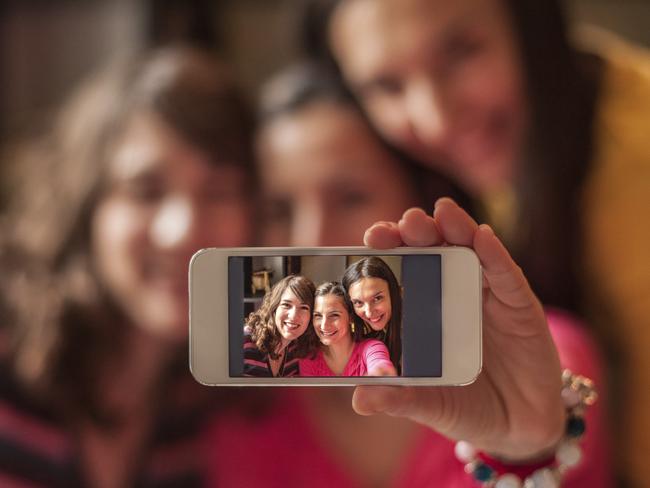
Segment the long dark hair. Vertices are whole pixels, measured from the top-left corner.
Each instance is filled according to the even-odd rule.
[[[593,120],[599,85],[600,62],[596,57],[577,52],[570,46],[564,12],[559,0],[536,1],[505,0],[513,21],[514,31],[520,47],[532,110],[531,130],[515,189],[519,207],[517,212],[516,235],[510,246],[515,257],[526,273],[537,294],[544,303],[579,312],[580,298],[579,276],[583,241],[580,214],[580,189],[590,168],[593,149]]]
[[[581,261],[582,231],[580,220],[580,191],[592,157],[594,109],[599,87],[600,60],[594,56],[576,52],[569,44],[564,12],[559,0],[502,0],[510,15],[523,62],[525,79],[531,104],[531,129],[515,187],[517,201],[515,234],[507,245],[525,272],[537,294],[544,303],[578,311],[580,303],[579,266]],[[329,20],[336,8],[347,0],[313,0],[306,6],[302,36],[309,54],[339,69],[328,43]]]
[[[215,164],[239,165],[252,176],[252,157],[250,151],[253,128],[249,110],[225,68],[210,54],[187,47],[168,47],[114,63],[84,84],[64,107],[51,132],[17,156],[12,177],[16,180],[0,235],[4,239],[0,246],[1,301],[0,320],[8,337],[8,360],[21,385],[70,417],[106,418],[98,376],[100,369],[121,353],[128,320],[112,300],[92,265],[90,229],[94,212],[105,185],[112,147],[134,113],[151,112],[160,117],[183,138],[206,153]],[[178,364],[183,364],[183,371],[187,370],[186,348],[180,348]]]
[[[401,332],[402,328],[402,302],[401,289],[398,281],[391,269],[380,257],[370,256],[361,259],[350,265],[346,270],[341,281],[348,296],[351,285],[364,278],[378,278],[384,280],[388,285],[391,304],[391,317],[387,325],[385,333],[381,331],[377,332],[372,330],[364,334],[365,337],[378,338],[385,343],[389,351],[391,362],[400,370],[402,350]],[[355,312],[354,316],[359,328],[364,329],[365,323]]]
[[[309,305],[311,314],[313,314],[315,291],[315,286],[312,281],[301,275],[290,275],[277,282],[270,291],[266,293],[258,310],[251,313],[245,321],[246,326],[250,331],[251,338],[261,352],[266,353],[272,359],[278,359],[279,355],[275,350],[282,340],[275,323],[275,313],[281,302],[282,295],[287,289],[291,290],[302,303]],[[305,357],[317,349],[318,340],[310,320],[307,329],[296,341],[295,356],[300,357]]]

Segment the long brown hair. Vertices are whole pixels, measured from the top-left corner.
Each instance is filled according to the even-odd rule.
[[[128,320],[111,300],[92,266],[89,230],[95,207],[102,193],[112,146],[135,112],[148,111],[160,117],[182,137],[202,150],[216,163],[240,165],[252,176],[251,140],[253,129],[248,109],[224,67],[209,54],[187,47],[168,47],[114,63],[83,85],[61,112],[51,131],[17,158],[14,165],[14,185],[6,218],[0,234],[4,236],[0,251],[0,268],[2,293],[1,322],[9,327],[8,358],[20,382],[49,402],[57,403],[68,416],[82,414],[97,418],[103,411],[96,380],[98,371],[110,357],[119,356]],[[187,355],[183,349],[179,357]]]
[[[400,371],[402,351],[402,342],[401,338],[402,328],[402,297],[399,282],[390,268],[380,257],[370,256],[361,259],[350,265],[345,271],[341,281],[348,296],[351,285],[365,278],[378,278],[384,280],[388,286],[391,303],[391,317],[386,327],[385,333],[381,332],[370,331],[363,336],[381,339],[388,348],[391,360],[396,367]],[[358,328],[363,330],[364,322],[355,312],[354,317]]]
[[[259,309],[251,313],[246,320],[246,325],[249,329],[251,337],[260,351],[269,355],[272,360],[280,357],[275,350],[282,340],[275,323],[275,312],[280,304],[282,295],[289,288],[303,304],[309,305],[311,314],[313,313],[315,286],[312,281],[301,275],[290,275],[277,282],[270,291],[266,293]],[[295,356],[300,357],[305,357],[315,351],[319,342],[311,323],[311,318],[307,329],[296,341]]]

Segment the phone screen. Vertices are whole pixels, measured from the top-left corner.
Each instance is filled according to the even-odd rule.
[[[230,377],[284,377],[375,376],[442,377],[442,318],[441,255],[410,254],[383,256],[371,255],[235,256],[228,257],[228,341]]]

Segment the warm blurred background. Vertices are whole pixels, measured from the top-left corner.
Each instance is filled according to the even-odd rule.
[[[183,38],[216,48],[234,65],[242,83],[253,93],[262,80],[299,53],[295,25],[304,4],[303,0],[152,0],[140,1],[118,0],[96,0],[80,2],[69,0],[3,1],[0,11],[0,142],[9,144],[16,135],[41,129],[48,116],[83,77],[109,57],[143,44],[156,44]],[[650,45],[650,3],[646,0],[566,0],[574,22],[601,26],[637,43]]]

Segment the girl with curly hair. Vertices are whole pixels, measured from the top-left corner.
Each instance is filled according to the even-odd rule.
[[[265,295],[260,309],[250,314],[246,321],[244,345],[244,376],[271,377],[294,376],[298,375],[299,358],[304,357],[316,349],[318,339],[310,326],[314,301],[315,286],[307,277],[295,275],[289,275],[281,280]]]

